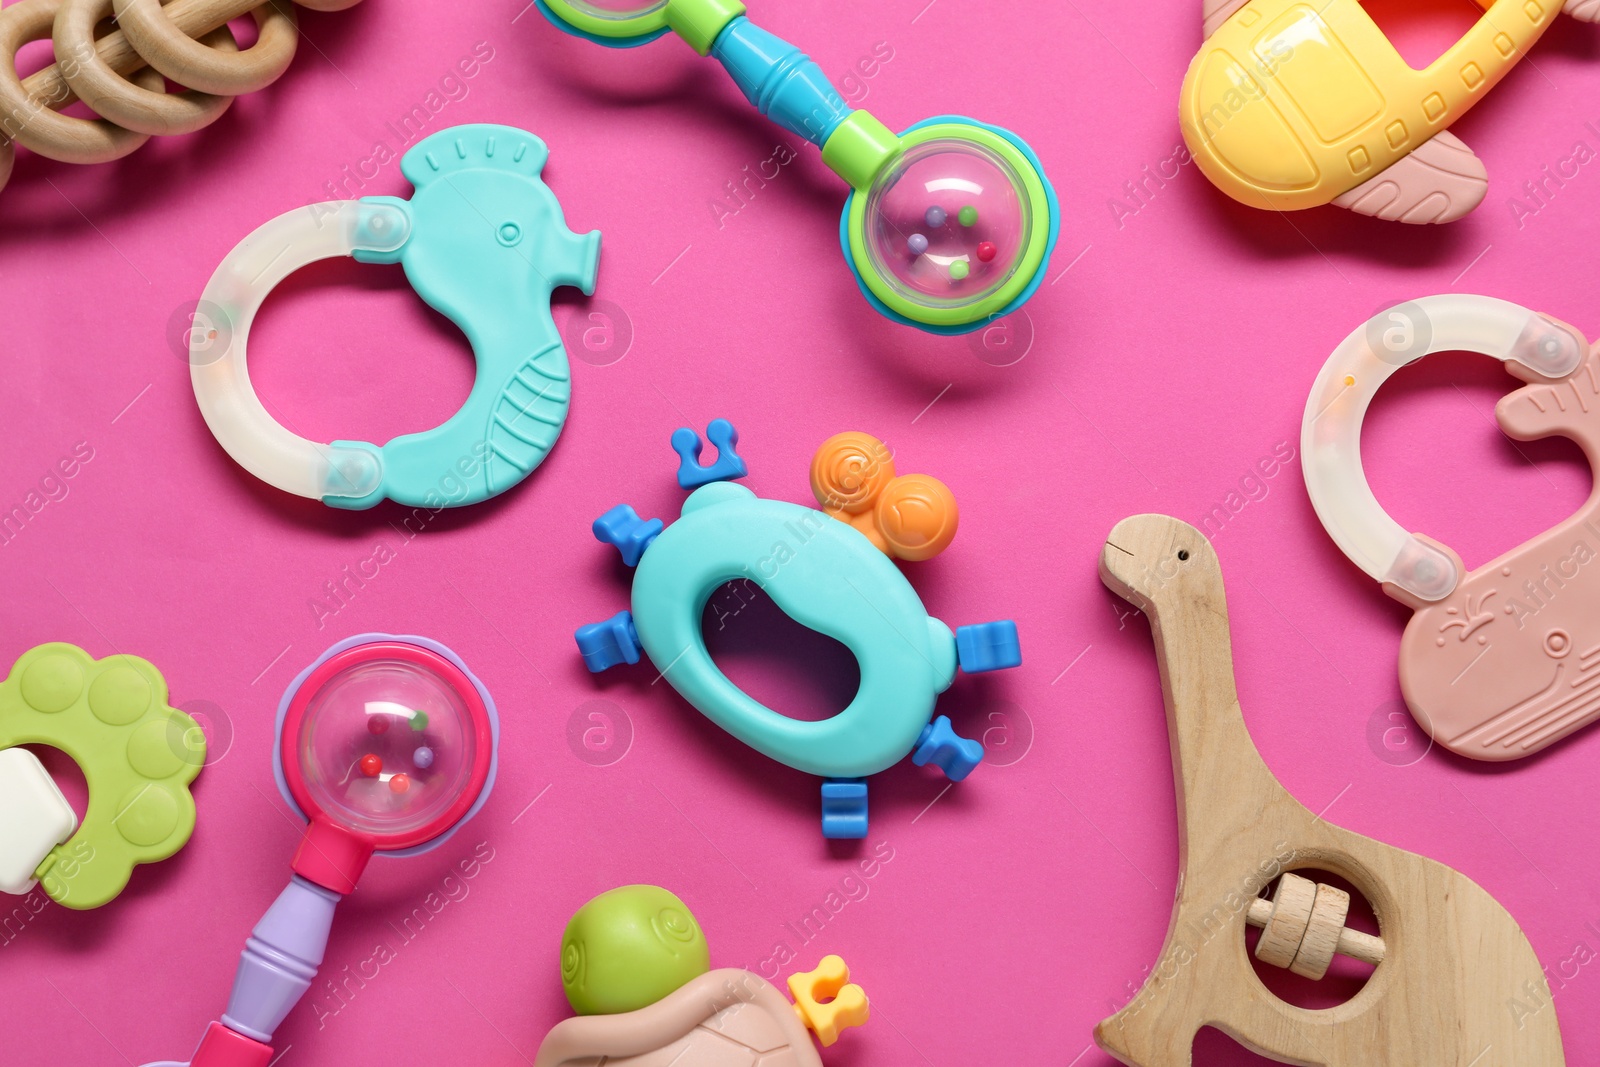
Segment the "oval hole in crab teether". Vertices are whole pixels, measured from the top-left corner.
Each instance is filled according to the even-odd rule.
[[[463,406],[473,386],[477,366],[469,342],[452,322],[417,299],[400,266],[363,264],[341,258],[316,262],[292,274],[268,296],[256,318],[249,337],[249,373],[257,393],[270,414],[297,435],[315,441],[365,440],[381,444],[399,435],[423,431],[446,422]]]
[[[852,702],[860,686],[860,668],[853,653],[842,643],[806,627],[787,615],[770,597],[746,578],[722,584],[709,600],[702,616],[702,633],[713,661],[728,679],[751,698],[787,717],[807,721],[820,721],[840,713]]]
[[[1374,972],[1374,966],[1336,952],[1322,979],[1311,979],[1257,957],[1256,953],[1264,932],[1246,924],[1244,934],[1247,954],[1257,976],[1272,995],[1289,1004],[1312,1010],[1332,1008],[1349,1001],[1361,991]],[[1349,909],[1343,924],[1347,929],[1374,936],[1381,936],[1379,924],[1366,897],[1346,879],[1326,871],[1315,869],[1298,869],[1291,873],[1307,881],[1312,889],[1323,884],[1349,895]],[[1259,895],[1270,901],[1276,896],[1281,879],[1273,879]]]

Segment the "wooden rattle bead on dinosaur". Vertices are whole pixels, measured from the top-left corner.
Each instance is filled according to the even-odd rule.
[[[1290,969],[1295,974],[1318,981],[1325,976],[1336,953],[1349,911],[1351,899],[1348,893],[1335,887],[1319,883],[1308,926]]]
[[[1346,927],[1339,930],[1336,953],[1376,966],[1384,961],[1386,954],[1386,946],[1382,938]],[[1265,927],[1272,915],[1274,906],[1273,902],[1258,897],[1252,900],[1246,918],[1248,925],[1259,929]],[[1316,919],[1314,915],[1308,924],[1308,929]],[[1333,887],[1318,886],[1329,889]]]
[[[1284,873],[1280,879],[1278,888],[1270,905],[1271,909],[1255,951],[1256,957],[1266,963],[1286,969],[1292,965],[1309,925],[1317,892],[1316,885],[1309,880],[1291,873]]]

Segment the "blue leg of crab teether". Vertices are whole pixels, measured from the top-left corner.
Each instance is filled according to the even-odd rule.
[[[706,436],[718,452],[717,460],[708,467],[699,462],[704,444],[692,428],[684,427],[675,430],[671,439],[671,445],[681,458],[677,478],[681,489],[689,490],[714,482],[737,480],[748,475],[748,467],[736,451],[738,436],[736,428],[727,420],[718,418],[712,421],[707,428]]]
[[[822,805],[822,833],[826,839],[865,839],[868,831],[868,788],[865,779],[825,779],[821,787]]]
[[[580,627],[575,633],[575,640],[588,670],[595,674],[625,662],[631,664],[639,663],[642,652],[631,613],[625,610],[605,621]]]
[[[985,624],[962,626],[955,631],[960,669],[968,673],[977,673],[1015,667],[1022,662],[1016,624],[1009,619]]]
[[[984,757],[984,748],[980,742],[961,737],[953,731],[951,720],[946,716],[940,715],[923,730],[912,756],[913,764],[923,766],[931,762],[942,770],[950,781],[958,782],[966,778]]]
[[[592,526],[592,530],[597,540],[617,547],[626,566],[635,567],[645,551],[665,527],[661,519],[642,520],[631,506],[623,504],[614,507],[595,520]]]

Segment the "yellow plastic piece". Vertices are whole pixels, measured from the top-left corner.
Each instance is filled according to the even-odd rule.
[[[1358,0],[1331,0],[1313,5],[1295,0],[1250,0],[1214,33],[1191,65],[1182,90],[1179,119],[1189,150],[1203,172],[1228,195],[1251,206],[1294,211],[1324,205],[1371,179],[1444,130],[1486,95],[1542,36],[1561,12],[1561,0],[1476,0],[1486,15],[1454,46],[1424,71],[1410,67]]]
[[[958,527],[959,511],[952,491],[932,476],[917,474],[896,477],[891,450],[880,440],[863,432],[845,432],[831,437],[820,446],[811,463],[810,480],[814,496],[825,513],[856,528],[886,555],[908,561],[932,559],[950,545]]]
[[[865,1025],[869,1017],[869,1000],[860,985],[849,983],[849,967],[839,955],[829,955],[824,958],[815,970],[791,975],[786,982],[795,1001],[795,1010],[801,1022],[814,1033],[825,1048],[837,1042],[841,1030]]]

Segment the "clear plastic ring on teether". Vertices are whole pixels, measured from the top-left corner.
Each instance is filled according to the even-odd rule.
[[[36,101],[23,85],[16,68],[16,54],[25,44],[51,38],[60,0],[24,0],[0,10],[0,108],[6,116],[0,132],[44,157],[62,162],[95,164],[120,158],[136,150],[149,138],[104,119],[82,119],[64,115],[53,109],[66,106],[71,100]],[[160,90],[164,84],[158,73],[144,69],[133,76],[134,83],[152,92]]]
[[[254,92],[274,82],[287,68],[295,55],[298,39],[297,19],[292,4],[284,0],[268,0],[250,12],[258,27],[258,40],[247,50],[230,53],[216,50],[183,34],[161,8],[160,0],[115,0],[116,19],[126,38],[151,67],[181,85],[206,93],[233,96]]]
[[[1437,352],[1468,351],[1519,364],[1535,375],[1556,380],[1576,372],[1588,352],[1587,341],[1567,326],[1508,301],[1473,295],[1432,296],[1386,310],[1353,332],[1328,359],[1311,390],[1302,425],[1301,448],[1305,480],[1313,506],[1330,536],[1356,565],[1381,583],[1391,583],[1427,603],[1442,600],[1453,592],[1461,578],[1457,559],[1429,540],[1404,530],[1378,503],[1365,476],[1360,455],[1360,433],[1370,402],[1382,384],[1402,367]]]
[[[320,501],[368,498],[383,485],[383,464],[377,448],[312,442],[291,433],[270,416],[255,393],[249,377],[246,352],[251,322],[268,294],[293,271],[320,260],[351,255],[356,251],[387,252],[400,248],[410,236],[410,216],[392,204],[334,200],[297,209],[265,223],[234,248],[214,272],[198,305],[190,335],[191,379],[202,414],[216,438],[233,459],[257,477],[286,492]]]
[[[163,91],[165,81],[152,71],[142,80],[157,87],[155,91],[122,77],[101,58],[94,45],[95,27],[112,14],[114,0],[65,0],[54,21],[53,42],[55,55],[77,60],[59,64],[59,69],[79,99],[100,116],[124,128],[149,135],[174,135],[196,131],[216,120],[232,104],[232,96],[207,94],[191,89],[170,94]],[[201,44],[225,53],[236,53],[239,49],[230,29],[225,25],[199,39]]]

